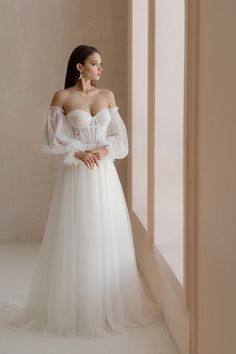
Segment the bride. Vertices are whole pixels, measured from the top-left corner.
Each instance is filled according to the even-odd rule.
[[[7,308],[9,323],[21,330],[31,329],[45,333],[67,336],[78,335],[93,336],[124,331],[128,327],[143,326],[156,320],[159,315],[157,306],[144,291],[136,263],[131,225],[125,198],[113,160],[125,158],[128,153],[128,142],[126,128],[120,115],[112,90],[95,88],[94,82],[100,79],[103,70],[100,52],[96,48],[86,45],[80,45],[73,50],[68,63],[64,89],[55,92],[45,115],[41,147],[43,151],[58,159],[59,167],[44,236],[39,252],[27,298],[22,306],[15,307],[9,300]]]

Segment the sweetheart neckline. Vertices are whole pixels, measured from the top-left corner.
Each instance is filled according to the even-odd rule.
[[[89,111],[88,113],[87,111],[83,109],[77,108],[78,109],[74,109],[67,113],[66,116],[68,117],[70,113],[74,112],[75,111],[80,111],[84,112],[92,118],[94,118],[101,112],[105,110],[108,110],[109,112],[109,108],[104,108],[98,111],[95,115],[91,115]],[[115,107],[110,107],[113,108]]]

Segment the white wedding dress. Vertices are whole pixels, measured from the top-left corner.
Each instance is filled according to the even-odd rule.
[[[67,114],[59,107],[49,106],[46,114],[41,147],[43,151],[57,157],[60,163],[49,214],[45,231],[26,300],[20,305],[10,301],[5,305],[7,322],[20,330],[35,330],[47,334],[53,334],[65,336],[81,335],[90,337],[112,332],[122,332],[127,327],[145,326],[159,317],[159,310],[156,304],[146,293],[143,287],[136,263],[131,226],[127,207],[121,184],[113,160],[124,158],[128,153],[128,143],[125,125],[119,113],[117,106],[103,109],[94,116],[82,109],[75,109]],[[99,161],[99,166],[94,165],[93,169],[89,169],[84,162],[74,157],[74,152],[78,150],[83,151],[108,144],[109,153]]]

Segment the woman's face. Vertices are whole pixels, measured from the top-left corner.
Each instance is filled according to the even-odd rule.
[[[83,65],[79,63],[77,64],[77,68],[83,72],[83,76],[85,79],[94,80],[99,80],[103,69],[102,68],[101,56],[96,52],[90,55],[89,55],[85,61],[84,65]]]

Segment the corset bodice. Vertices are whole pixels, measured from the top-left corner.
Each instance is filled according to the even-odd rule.
[[[111,116],[110,112],[108,108],[104,108],[99,111],[94,117],[88,112],[82,109],[74,109],[69,112],[66,116],[76,138],[78,139],[88,146],[93,146],[93,147],[101,145],[105,143],[107,128],[111,120]]]

